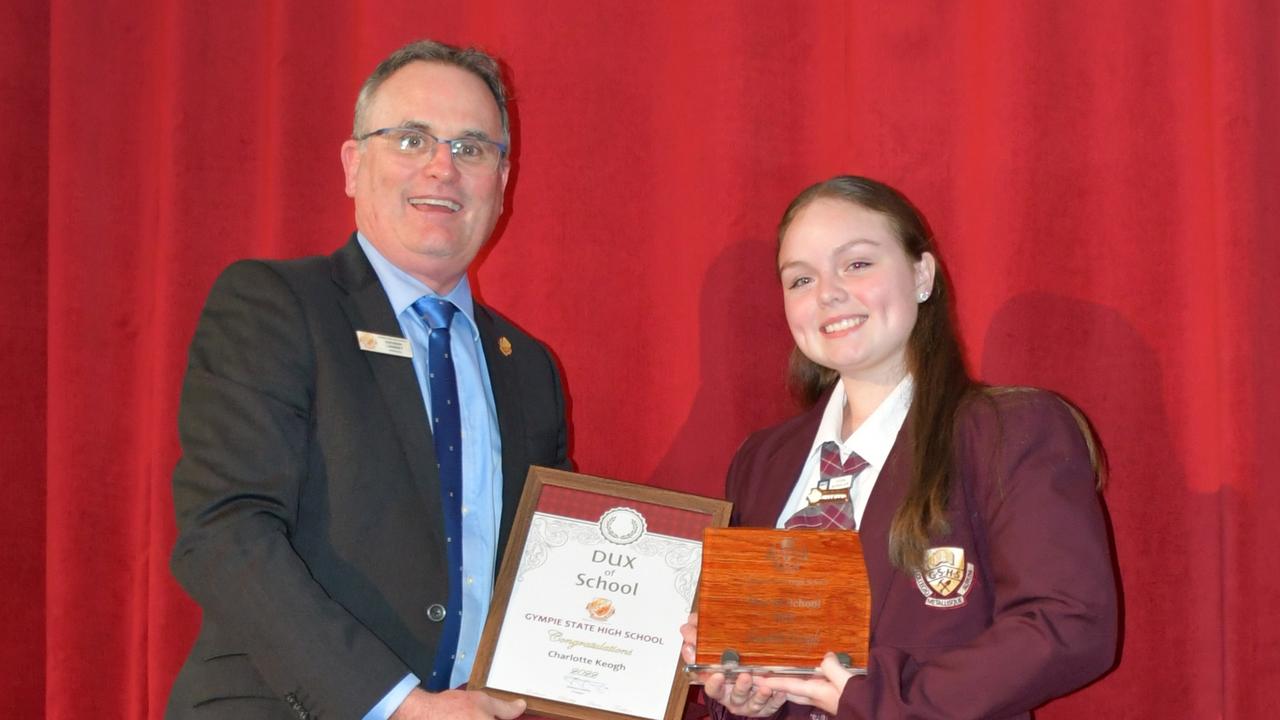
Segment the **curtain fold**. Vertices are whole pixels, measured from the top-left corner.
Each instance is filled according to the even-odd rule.
[[[0,349],[0,376],[8,380],[0,394],[0,472],[6,497],[0,520],[0,575],[8,587],[0,596],[0,699],[13,708],[39,710],[44,699],[45,587],[46,488],[45,483],[45,423],[48,394],[46,385],[47,259],[45,240],[47,235],[49,74],[49,12],[43,3],[28,2],[0,5],[0,67],[6,71],[0,83],[0,126],[5,129],[0,145],[0,195],[13,223],[0,238]]]

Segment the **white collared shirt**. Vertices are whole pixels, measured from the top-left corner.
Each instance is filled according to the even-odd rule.
[[[827,404],[804,466],[794,488],[777,521],[776,527],[783,528],[790,517],[808,504],[806,498],[820,480],[819,460],[821,447],[824,442],[835,441],[840,448],[841,461],[846,460],[854,451],[869,464],[855,478],[851,493],[855,523],[860,527],[862,516],[873,488],[905,420],[913,395],[913,379],[908,373],[863,423],[846,439],[839,438],[847,399],[842,382],[837,382]]]

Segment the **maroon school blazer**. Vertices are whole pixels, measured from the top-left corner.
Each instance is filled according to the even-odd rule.
[[[906,495],[912,450],[906,429],[913,420],[909,414],[871,494],[860,529],[871,589],[872,611],[868,676],[851,678],[841,698],[837,719],[952,718],[1027,718],[1033,708],[1088,683],[1112,667],[1117,651],[1117,597],[1108,533],[1083,435],[1065,403],[1051,393],[1028,389],[982,394],[964,403],[957,421],[953,484],[948,511],[950,534],[932,539],[929,573],[902,572],[889,562],[887,544],[892,517]],[[805,462],[826,402],[820,402],[813,410],[750,436],[736,454],[727,477],[727,497],[734,502],[734,525],[774,526]],[[779,717],[821,717],[811,707],[785,704]],[[727,709],[713,702],[712,715],[728,717]]]

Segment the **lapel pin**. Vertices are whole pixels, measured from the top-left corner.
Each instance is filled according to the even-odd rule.
[[[507,337],[501,336],[498,340],[499,351],[505,356],[510,356],[512,353],[512,347],[511,343]]]

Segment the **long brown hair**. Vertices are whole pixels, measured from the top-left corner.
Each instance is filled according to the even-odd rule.
[[[786,231],[802,209],[819,198],[845,201],[885,215],[905,251],[916,262],[928,251],[938,263],[929,297],[919,305],[917,319],[907,343],[907,366],[915,381],[908,431],[913,447],[911,478],[907,493],[892,522],[888,546],[891,562],[900,569],[923,569],[930,537],[949,533],[946,511],[951,489],[951,471],[955,420],[959,405],[980,387],[966,371],[953,319],[952,300],[944,268],[934,244],[934,238],[923,215],[900,192],[880,182],[859,176],[838,176],[805,189],[789,205],[778,226],[779,250]],[[793,348],[789,365],[788,384],[797,401],[809,408],[839,379],[837,372],[810,361],[798,348]]]

